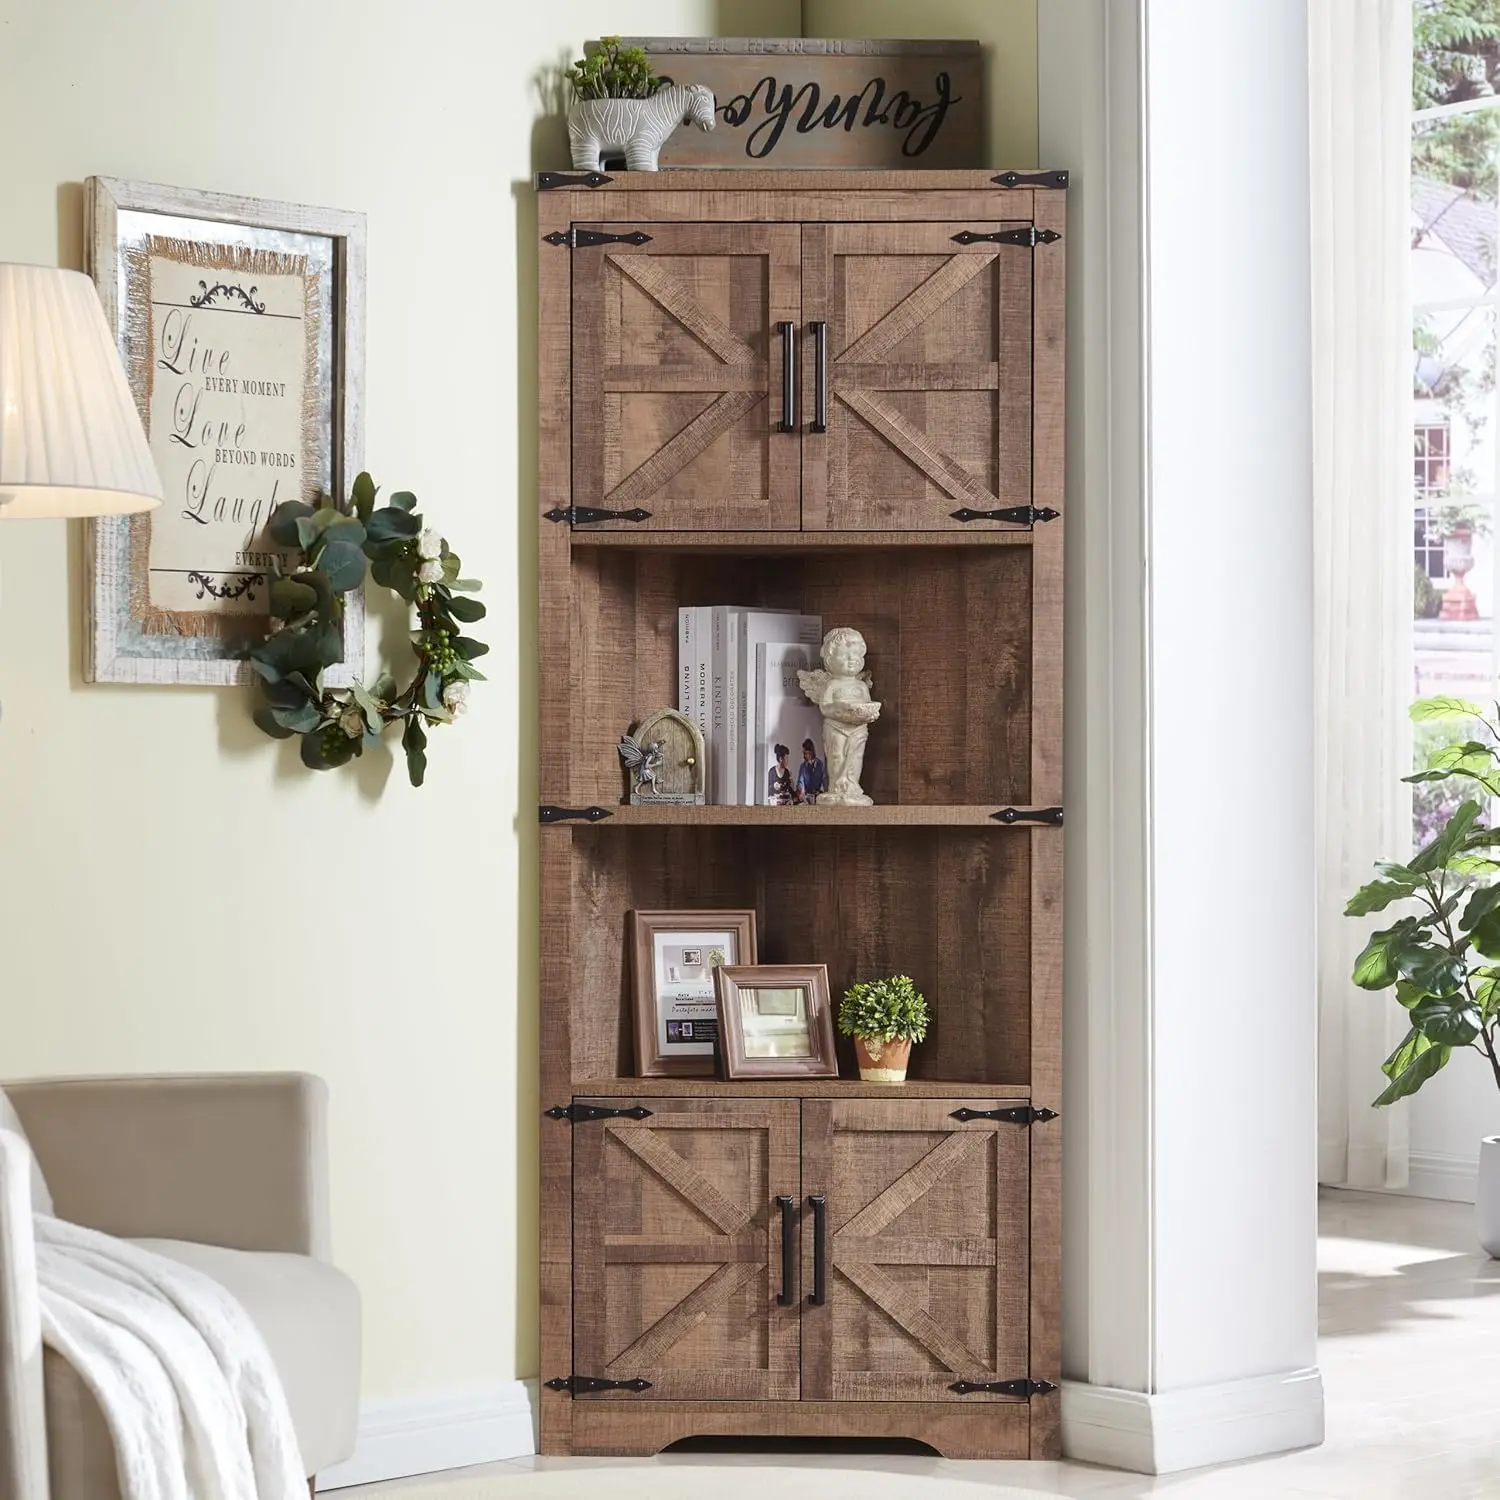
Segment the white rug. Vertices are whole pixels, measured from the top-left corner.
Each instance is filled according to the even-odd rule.
[[[1054,1493],[985,1483],[978,1475],[971,1481],[907,1472],[881,1472],[865,1468],[790,1467],[756,1464],[635,1463],[595,1463],[566,1470],[519,1471],[512,1475],[430,1482],[360,1493],[360,1500],[524,1500],[705,1500],[765,1500],[772,1496],[779,1500],[1066,1500]]]

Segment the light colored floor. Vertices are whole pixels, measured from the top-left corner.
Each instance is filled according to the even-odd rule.
[[[1319,1260],[1322,1319],[1320,1354],[1327,1404],[1327,1440],[1321,1448],[1259,1461],[1151,1479],[1075,1464],[957,1463],[905,1454],[714,1452],[670,1453],[648,1460],[573,1460],[530,1458],[453,1474],[455,1487],[485,1476],[514,1480],[484,1487],[485,1500],[527,1500],[529,1472],[577,1472],[579,1500],[609,1494],[607,1470],[650,1468],[659,1475],[658,1500],[702,1495],[703,1465],[724,1466],[713,1500],[764,1496],[754,1471],[772,1466],[806,1473],[806,1486],[788,1487],[778,1473],[777,1500],[816,1500],[838,1473],[864,1470],[909,1476],[905,1492],[920,1500],[939,1478],[972,1486],[976,1500],[991,1486],[1003,1485],[1096,1500],[1170,1494],[1178,1500],[1466,1500],[1500,1496],[1500,1264],[1481,1256],[1474,1243],[1471,1206],[1382,1195],[1324,1192]],[[403,1484],[338,1493],[401,1500]],[[432,1475],[411,1485],[433,1486]]]

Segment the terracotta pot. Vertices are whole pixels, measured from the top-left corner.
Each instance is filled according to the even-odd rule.
[[[855,1037],[855,1048],[861,1079],[867,1082],[898,1084],[905,1082],[911,1047],[910,1039],[901,1039],[885,1042],[875,1039]]]

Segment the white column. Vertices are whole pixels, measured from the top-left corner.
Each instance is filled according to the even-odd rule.
[[[1073,169],[1070,192],[1069,858],[1065,1105],[1064,1448],[1073,1456],[1157,1473],[1319,1442],[1323,1399],[1316,1367],[1316,1217],[1311,748],[1311,596],[1306,0],[1047,0],[1039,8],[1041,164]]]

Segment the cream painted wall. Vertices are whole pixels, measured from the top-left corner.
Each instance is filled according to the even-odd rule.
[[[803,0],[804,35],[818,37],[979,39],[986,47],[986,109],[989,119],[990,164],[1000,167],[1037,166],[1037,0]]]
[[[385,487],[410,487],[488,585],[489,680],[459,732],[434,735],[429,786],[415,794],[385,760],[316,779],[249,726],[247,696],[237,691],[83,686],[78,676],[82,530],[51,521],[0,524],[0,1077],[76,1071],[299,1068],[330,1081],[336,1256],[361,1284],[367,1307],[366,1398],[442,1394],[536,1372],[535,1062],[534,445],[534,167],[566,164],[557,122],[540,125],[536,76],[599,32],[796,34],[797,0],[575,0],[538,7],[473,0],[266,0],[249,12],[188,0],[0,0],[0,260],[81,263],[81,180],[96,173],[364,210],[369,216],[367,464]]]

